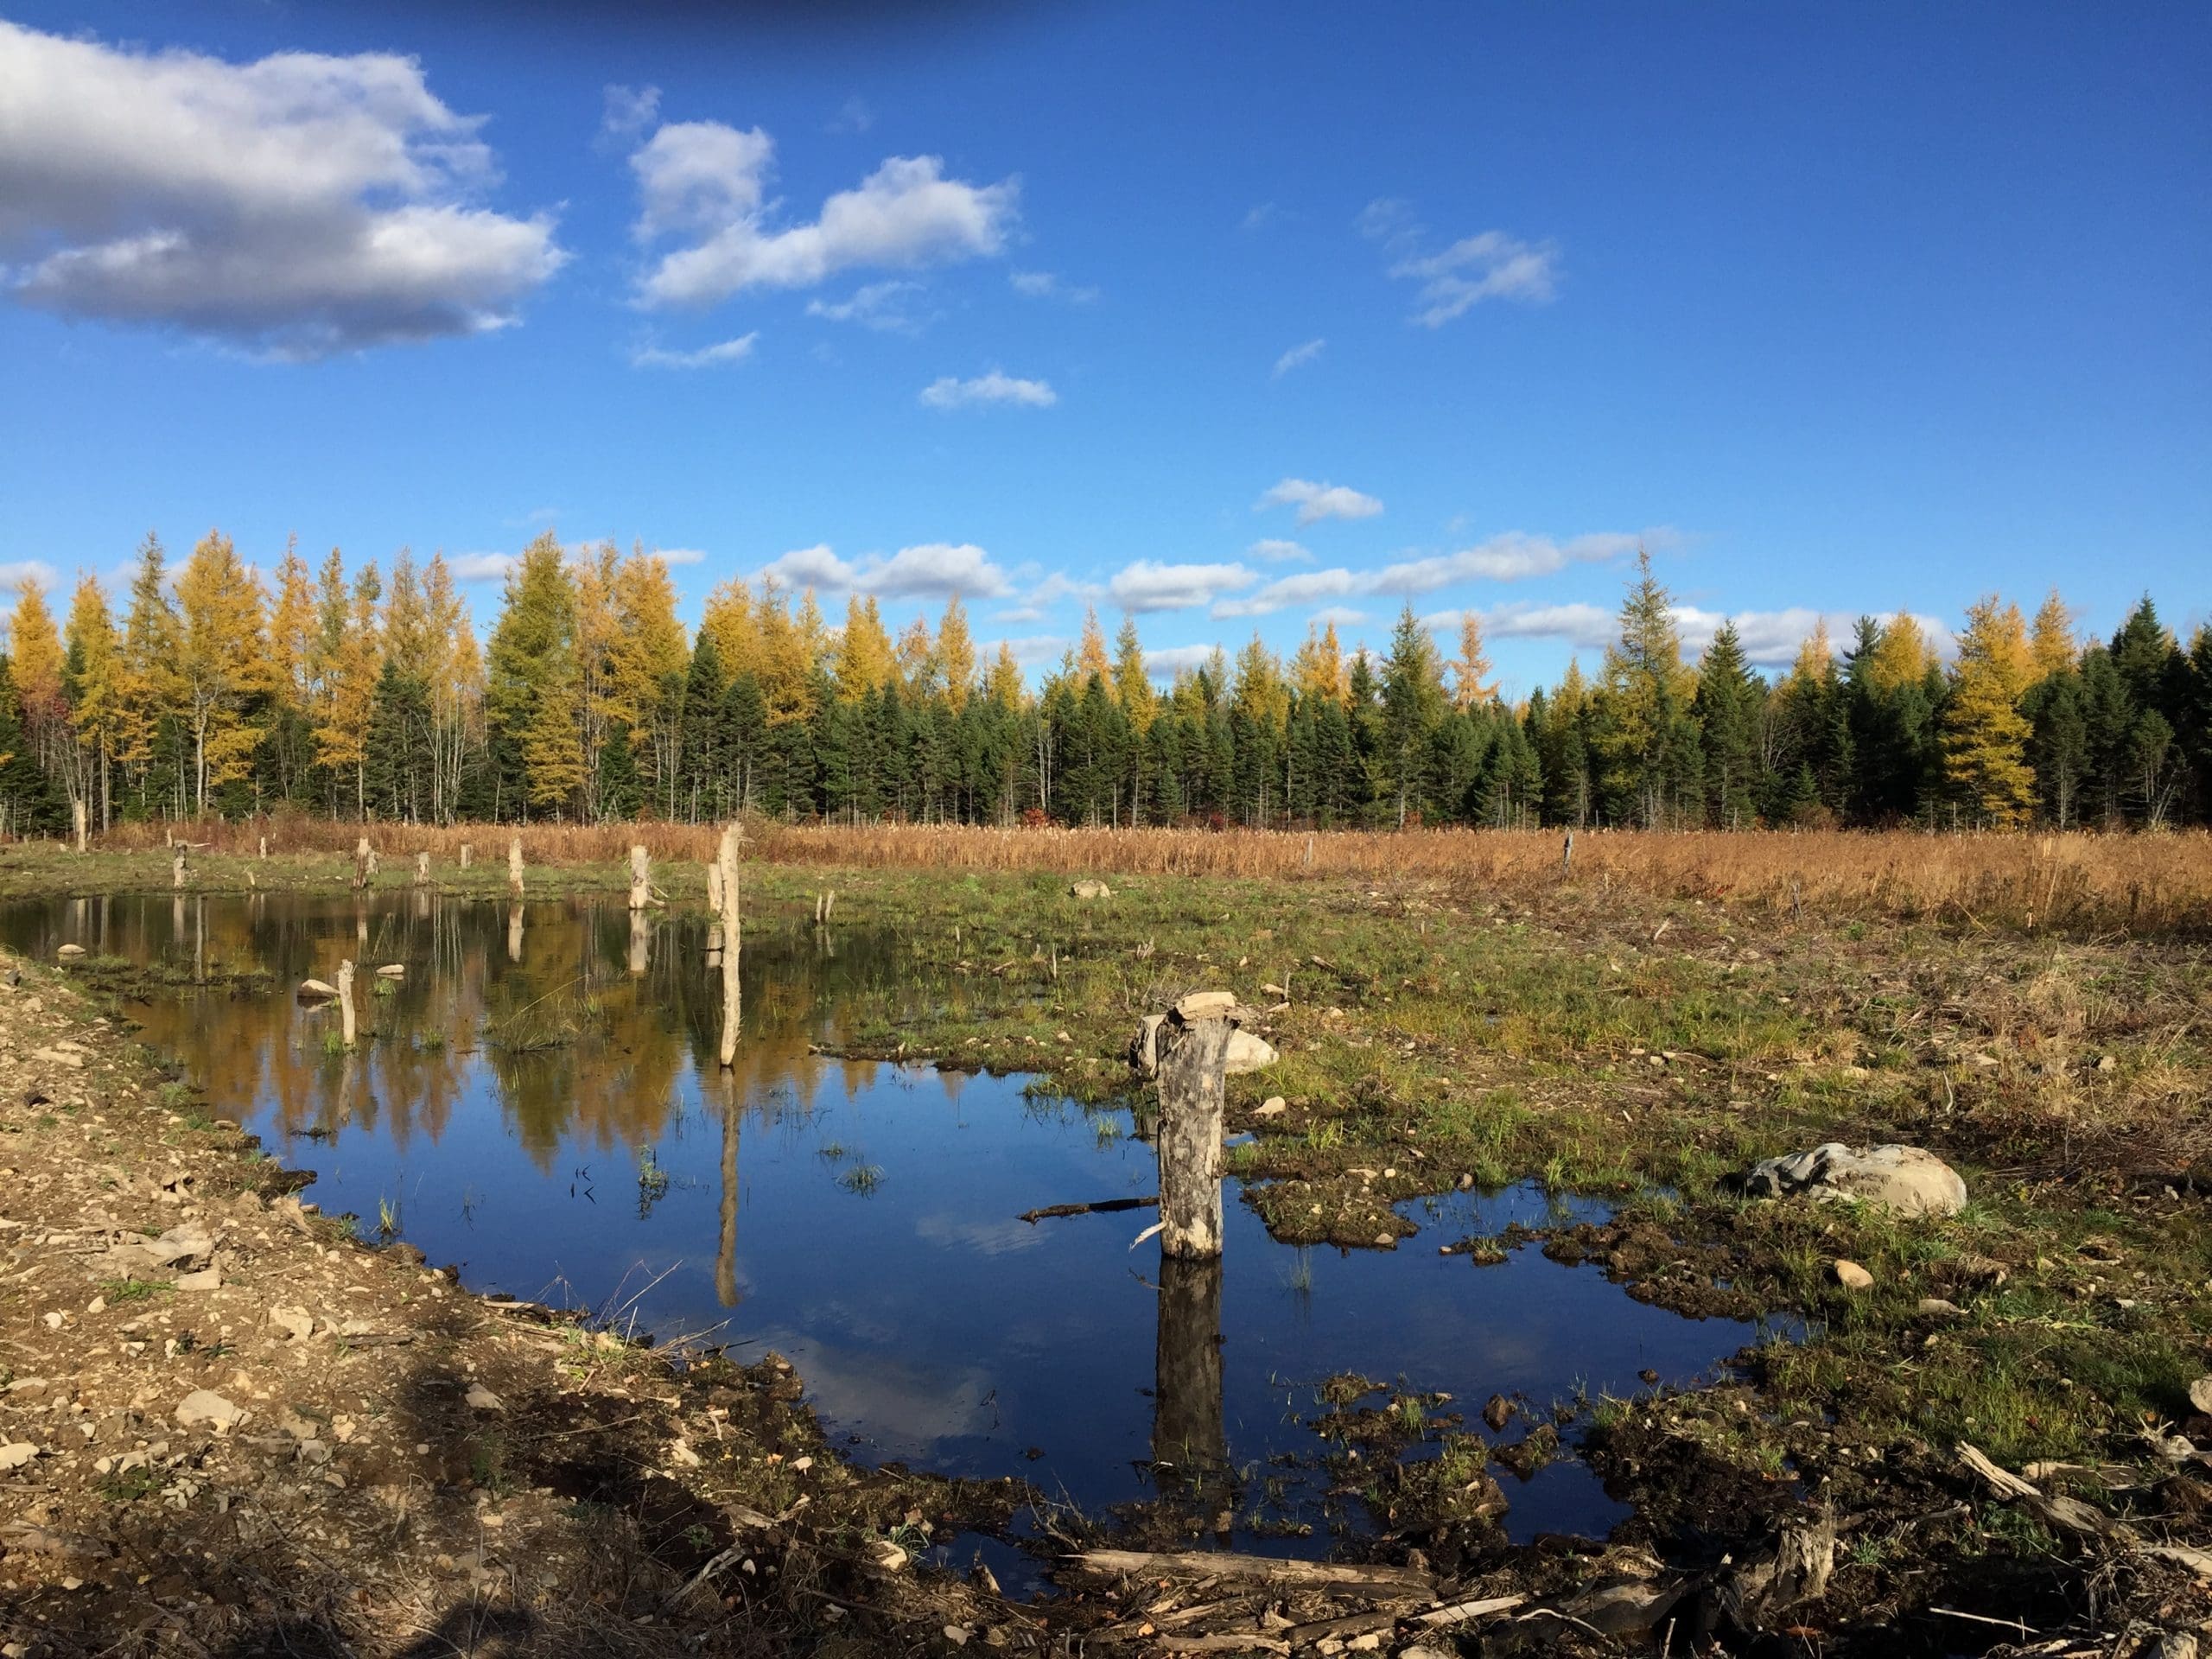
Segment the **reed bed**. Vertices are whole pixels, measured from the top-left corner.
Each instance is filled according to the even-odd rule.
[[[747,857],[790,865],[1019,874],[1165,876],[1430,884],[1465,896],[1630,895],[1874,919],[1923,919],[2034,931],[2212,932],[2212,836],[2202,831],[2113,836],[1893,832],[1577,832],[1569,863],[1561,832],[1434,829],[1392,832],[796,824],[758,818],[747,823]],[[502,865],[509,836],[518,834],[531,865],[614,864],[640,842],[659,861],[711,859],[719,827],[657,822],[604,825],[423,827],[283,817],[270,821],[119,828],[101,842],[119,851],[158,847],[170,832],[205,851],[251,857],[265,834],[272,853],[346,855],[364,832],[388,861],[427,851],[448,871],[464,842],[473,843],[478,867]]]

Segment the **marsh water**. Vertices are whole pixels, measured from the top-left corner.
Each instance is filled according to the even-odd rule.
[[[747,1362],[773,1350],[794,1363],[824,1424],[857,1458],[974,1476],[1020,1475],[1093,1511],[1169,1490],[1194,1465],[1226,1469],[1239,1543],[1274,1551],[1325,1550],[1333,1529],[1369,1524],[1318,1461],[1316,1384],[1344,1371],[1411,1390],[1449,1392],[1475,1433],[1487,1397],[1627,1396],[1704,1376],[1761,1333],[1740,1321],[1688,1319],[1637,1302],[1592,1267],[1565,1268],[1524,1247],[1491,1268],[1438,1254],[1438,1244],[1560,1213],[1531,1187],[1403,1205],[1421,1231],[1394,1251],[1296,1250],[1274,1242],[1230,1183],[1225,1255],[1217,1268],[1185,1269],[1132,1240],[1154,1217],[1144,1210],[1024,1224],[1022,1211],[1156,1192],[1154,1155],[1125,1112],[1087,1111],[1011,1077],[823,1057],[874,1022],[963,1001],[963,982],[912,971],[891,938],[810,928],[748,933],[743,955],[744,1033],[734,1071],[714,1063],[720,976],[708,972],[702,918],[631,918],[618,899],[498,903],[406,896],[127,896],[0,906],[0,942],[45,959],[67,941],[188,982],[127,1008],[149,1041],[288,1165],[315,1173],[308,1198],[458,1266],[470,1287],[594,1309],[660,1337],[705,1338]],[[1508,1534],[1601,1536],[1627,1513],[1571,1455],[1505,1486]],[[351,1057],[334,1041],[337,1014],[295,999],[302,978],[335,979],[340,959],[404,965],[404,977],[357,986],[365,1039]],[[1568,1216],[1601,1215],[1595,1203],[1565,1200]],[[226,976],[269,975],[240,991]]]

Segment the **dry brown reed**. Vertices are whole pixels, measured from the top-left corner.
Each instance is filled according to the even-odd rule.
[[[2212,931],[2212,836],[2199,831],[2125,836],[1881,832],[1577,832],[1571,869],[1563,872],[1560,832],[1442,830],[1330,832],[797,824],[757,818],[747,823],[747,856],[777,863],[861,868],[1423,882],[1465,893],[1535,898],[1561,890],[1762,907],[1779,912],[2058,931]],[[495,862],[518,832],[531,864],[618,863],[640,842],[658,861],[711,859],[719,826],[645,823],[595,826],[368,826],[368,836],[388,860],[426,850],[449,869],[463,841]],[[264,833],[275,853],[349,854],[360,826],[315,818],[194,824],[177,836],[226,854],[251,856]],[[121,849],[161,845],[162,827],[118,828],[102,844]]]

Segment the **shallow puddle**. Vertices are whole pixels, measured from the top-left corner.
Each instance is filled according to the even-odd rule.
[[[288,1165],[316,1172],[310,1198],[374,1238],[386,1225],[480,1289],[589,1307],[661,1337],[703,1336],[748,1360],[772,1349],[793,1361],[827,1427],[860,1458],[969,1475],[1019,1475],[1090,1510],[1168,1491],[1235,1517],[1236,1541],[1268,1550],[1321,1550],[1333,1530],[1372,1525],[1344,1467],[1323,1467],[1317,1384],[1344,1371],[1413,1391],[1448,1393],[1474,1433],[1490,1395],[1522,1398],[1531,1409],[1695,1381],[1762,1333],[1745,1322],[1688,1319],[1636,1302],[1593,1268],[1564,1268],[1525,1247],[1496,1267],[1438,1255],[1437,1244],[1522,1223],[1601,1217],[1603,1206],[1519,1188],[1402,1205],[1422,1230],[1393,1251],[1297,1250],[1274,1243],[1230,1186],[1225,1256],[1214,1268],[1161,1262],[1145,1210],[1024,1224],[1024,1210],[1154,1192],[1154,1156],[1127,1116],[1027,1096],[1022,1079],[819,1058],[860,998],[892,1013],[960,1000],[961,985],[906,974],[893,941],[804,929],[747,938],[744,1039],[734,1073],[713,1064],[719,993],[695,918],[647,922],[594,899],[511,906],[435,899],[134,896],[0,906],[0,942],[47,959],[64,941],[190,977],[266,969],[274,978],[241,995],[214,988],[130,1005],[147,1037]],[[1601,1536],[1628,1512],[1568,1455],[1522,1480],[1494,1467],[1508,1497],[1507,1534]],[[297,1002],[293,988],[347,958],[404,965],[404,978],[356,988],[368,1040],[350,1058],[336,1048],[337,1014]]]

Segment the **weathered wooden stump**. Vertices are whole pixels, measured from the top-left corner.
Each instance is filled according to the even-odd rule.
[[[723,944],[721,967],[723,996],[719,1052],[720,1065],[729,1068],[734,1063],[741,1017],[740,895],[739,854],[741,835],[740,826],[733,822],[723,831],[718,851],[721,893],[721,917]]]
[[[459,850],[459,867],[466,870],[473,866],[473,845],[466,841],[461,844]]]
[[[354,854],[354,868],[351,885],[356,892],[365,889],[368,884],[370,871],[371,847],[365,835],[358,838]]]
[[[337,998],[341,1017],[343,1046],[348,1051],[353,1050],[357,1043],[357,1014],[353,999],[355,965],[352,959],[344,959],[340,965],[336,979]]]
[[[648,849],[641,844],[634,844],[630,848],[629,857],[631,872],[628,900],[629,909],[634,912],[646,910],[652,902]]]
[[[1196,992],[1179,1000],[1157,1031],[1160,1115],[1156,1142],[1160,1182],[1163,1256],[1183,1258],[1217,1257],[1222,1251],[1221,1145],[1224,1117],[1226,1058],[1237,1006],[1232,992]]]
[[[181,890],[188,885],[188,866],[185,854],[180,851],[174,855],[172,869],[173,888]]]
[[[416,880],[417,887],[428,887],[431,881],[430,856],[429,851],[420,851],[417,855]]]
[[[80,855],[88,852],[89,813],[87,802],[80,798],[72,801],[75,849]]]
[[[518,899],[524,893],[524,857],[520,836],[511,837],[508,853],[508,882],[511,893]]]

